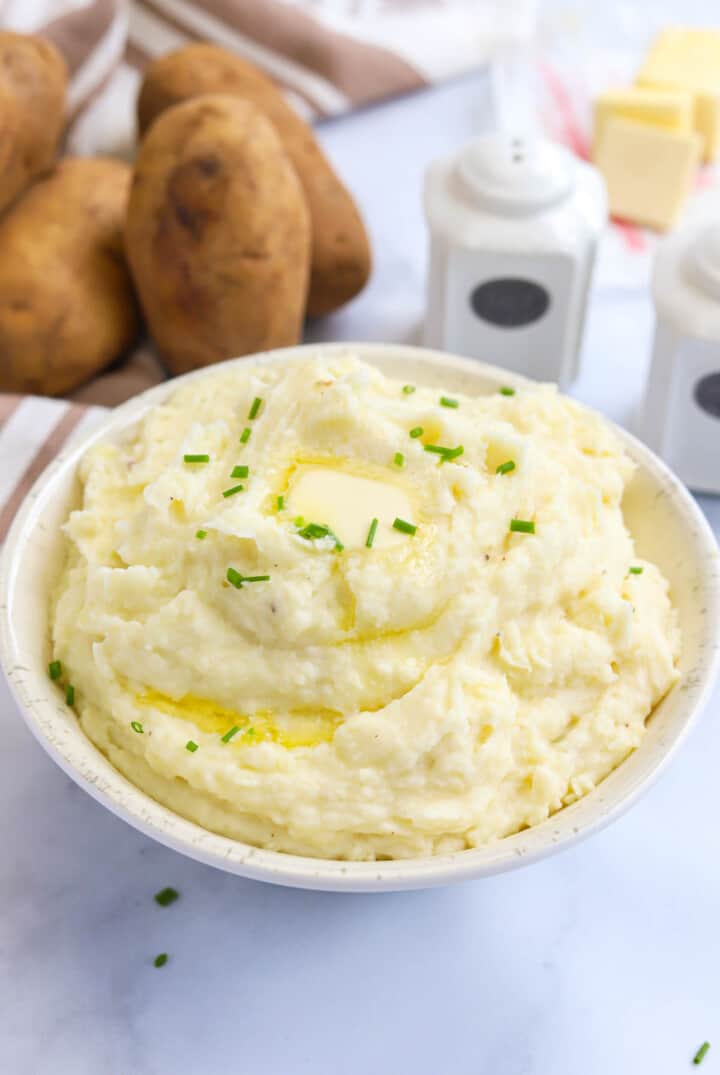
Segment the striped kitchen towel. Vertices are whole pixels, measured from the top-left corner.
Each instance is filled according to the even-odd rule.
[[[33,396],[0,395],[0,455],[4,462],[0,475],[0,544],[4,541],[11,523],[25,495],[40,474],[65,444],[88,431],[105,415],[107,408]]]
[[[306,119],[329,116],[438,82],[484,64],[499,50],[530,37],[534,25],[538,0],[195,0],[0,0],[0,27],[42,34],[53,40],[66,57],[70,70],[68,149],[74,153],[132,155],[135,142],[135,100],[142,70],[153,58],[190,42],[207,41],[229,48],[267,71],[282,87]]]

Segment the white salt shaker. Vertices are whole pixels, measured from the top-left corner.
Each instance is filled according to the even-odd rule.
[[[657,316],[652,358],[643,411],[641,433],[650,446],[670,465],[687,485],[699,491],[720,493],[720,195],[708,194],[697,198],[678,229],[662,242],[657,251],[653,271],[652,292]]]
[[[425,174],[425,210],[430,233],[430,256],[425,337],[426,345],[476,357],[537,379],[557,381],[564,387],[576,379],[589,284],[599,237],[607,220],[607,199],[603,180],[595,168],[574,158],[566,149],[545,140],[494,132],[474,138],[451,157],[433,162]]]

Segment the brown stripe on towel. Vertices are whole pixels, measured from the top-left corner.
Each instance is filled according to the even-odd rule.
[[[66,136],[70,134],[69,128],[84,114],[91,109],[98,99],[104,93],[112,79],[120,63],[119,59],[105,75],[100,82],[88,95],[78,102],[74,109],[67,116],[67,125]]]
[[[91,55],[114,21],[117,10],[115,0],[94,0],[89,5],[59,17],[41,27],[37,31],[40,35],[53,42],[63,55],[68,65],[71,75],[75,74]]]
[[[73,403],[69,405],[48,435],[19,479],[0,513],[0,542],[4,541],[13,519],[24,497],[38,476],[58,453],[87,410],[83,405]]]
[[[190,23],[186,22],[175,12],[168,11],[161,2],[156,3],[151,0],[135,0],[136,6],[145,9],[155,17],[185,36],[192,42],[208,42],[237,54],[238,50],[234,48],[232,40],[223,36],[222,30],[212,38],[205,34],[200,34]],[[290,90],[306,104],[316,116],[325,117],[328,113],[304,85],[299,85],[297,81],[284,80],[255,62],[254,66],[260,67],[280,88]],[[236,24],[229,27],[231,31],[241,34]],[[205,4],[203,10],[208,10]]]
[[[156,57],[146,50],[135,40],[128,38],[126,45],[124,57],[124,62],[132,68],[138,71],[143,72],[147,67]]]
[[[0,430],[5,425],[17,408],[23,397],[19,395],[9,394],[0,394]]]
[[[327,28],[311,16],[278,0],[245,0],[239,5],[236,0],[204,0],[203,9],[250,39],[322,76],[350,99],[357,106],[386,97],[427,87],[428,82],[419,72],[403,59],[388,49],[356,40],[349,36]]]
[[[156,18],[179,32],[192,41],[204,41],[208,39],[205,36],[198,34],[191,24],[183,21],[181,16],[176,13],[165,10],[162,5],[158,6],[149,0],[134,0],[136,8],[143,8]]]

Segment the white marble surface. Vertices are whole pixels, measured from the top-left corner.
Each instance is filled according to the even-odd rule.
[[[223,875],[155,845],[103,810],[56,769],[22,726],[4,687],[0,687],[3,756],[0,801],[5,860],[0,876],[0,1071],[5,1075],[395,1075],[630,1075],[691,1071],[690,1057],[705,1037],[716,1043],[701,1070],[720,1071],[720,862],[716,820],[720,813],[718,694],[668,774],[624,819],[576,849],[510,875],[444,890],[396,895],[344,896],[284,890]],[[483,79],[474,78],[324,128],[323,139],[359,194],[372,230],[378,263],[371,288],[351,308],[313,329],[317,337],[413,340],[422,310],[424,235],[417,194],[425,161],[480,127],[485,110]],[[640,391],[651,325],[646,294],[595,294],[587,333],[586,368],[576,393],[621,421],[630,421]],[[180,889],[182,900],[166,910],[155,906],[152,893],[168,883]],[[704,504],[720,532],[720,499]],[[167,966],[155,970],[151,958],[162,950],[171,954]]]

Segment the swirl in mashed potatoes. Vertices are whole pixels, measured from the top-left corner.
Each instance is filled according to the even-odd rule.
[[[83,729],[119,770],[151,796],[208,829],[267,848],[319,857],[362,859],[429,855],[482,845],[537,823],[594,787],[640,743],[651,709],[677,680],[678,631],[665,580],[653,564],[637,558],[620,503],[634,468],[608,424],[547,386],[529,386],[514,393],[441,399],[442,389],[404,386],[348,355],[329,360],[222,367],[179,387],[166,403],[152,409],[123,444],[94,446],[80,463],[81,503],[66,523],[68,554],[52,616],[53,650],[75,687],[75,707]]]

